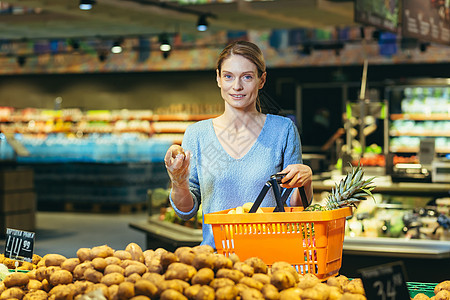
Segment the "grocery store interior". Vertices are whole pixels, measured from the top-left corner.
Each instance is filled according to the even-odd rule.
[[[373,197],[361,202],[346,220],[339,272],[349,277],[360,277],[360,269],[392,263],[402,263],[409,281],[440,282],[449,279],[450,244],[450,8],[447,1],[244,0],[109,0],[85,1],[91,8],[80,6],[78,1],[42,0],[26,1],[0,0],[0,253],[6,248],[7,228],[35,232],[34,249],[35,254],[56,253],[75,258],[77,249],[107,244],[118,251],[134,241],[144,249],[164,248],[173,252],[177,247],[198,245],[202,239],[202,215],[185,222],[176,216],[168,201],[170,181],[162,160],[169,146],[181,143],[186,126],[220,115],[224,107],[216,81],[215,65],[218,54],[230,41],[247,40],[258,45],[263,51],[267,66],[267,81],[262,92],[266,101],[262,110],[292,118],[300,133],[303,161],[313,169],[314,202],[319,203],[347,173],[350,165],[363,167],[367,177],[375,177]]]

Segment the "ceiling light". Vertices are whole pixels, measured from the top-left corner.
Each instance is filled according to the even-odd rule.
[[[200,15],[198,21],[197,26],[197,30],[201,32],[203,32],[207,30],[208,28],[208,24],[206,15]]]
[[[114,54],[120,54],[122,51],[123,50],[121,45],[121,41],[118,40],[114,42],[112,47],[111,48],[111,52]]]
[[[82,10],[91,10],[93,6],[96,2],[95,0],[80,0],[79,7]]]
[[[163,52],[167,52],[171,51],[171,46],[168,38],[166,34],[162,34],[164,35],[160,35],[159,39],[160,43],[160,50]]]

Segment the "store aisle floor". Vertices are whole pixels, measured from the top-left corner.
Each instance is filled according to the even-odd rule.
[[[76,257],[76,250],[83,247],[92,247],[106,244],[117,250],[123,250],[131,242],[138,243],[144,250],[145,244],[145,234],[137,231],[129,227],[129,223],[133,221],[145,220],[147,216],[146,212],[141,212],[129,214],[104,214],[84,213],[62,212],[37,212],[36,217],[36,224],[34,253],[42,256],[49,253],[55,253],[63,255],[67,257]],[[0,252],[4,254],[5,239],[0,239]]]

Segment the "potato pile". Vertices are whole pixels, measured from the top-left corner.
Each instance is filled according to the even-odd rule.
[[[425,294],[423,293],[419,293],[415,295],[414,300],[425,300],[429,299],[434,300],[449,300],[450,298],[450,280],[446,280],[436,285],[434,289],[435,296],[431,297],[429,297]]]
[[[350,280],[342,275],[330,278],[326,282],[322,282],[313,274],[299,275],[288,262],[276,262],[270,268],[261,259],[254,257],[242,261],[235,255],[226,256],[222,254],[216,254],[211,246],[181,247],[172,253],[162,248],[143,251],[136,243],[131,243],[123,250],[115,250],[106,245],[78,249],[76,258],[67,258],[58,254],[47,254],[34,265],[32,270],[26,273],[18,272],[9,274],[0,284],[0,299],[36,300],[45,299],[57,300],[62,299],[67,300],[104,299],[119,300],[182,299],[187,300],[220,299],[290,299],[366,299],[361,279]]]

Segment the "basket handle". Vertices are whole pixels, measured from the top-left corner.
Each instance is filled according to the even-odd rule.
[[[286,174],[276,174],[271,176],[271,177],[265,184],[257,198],[253,204],[251,209],[250,209],[249,213],[255,213],[261,204],[263,200],[270,188],[274,189],[273,190],[277,205],[274,212],[284,212],[284,203],[292,191],[293,188],[285,189],[281,196],[280,189],[278,184],[280,180],[280,176],[284,176]]]

